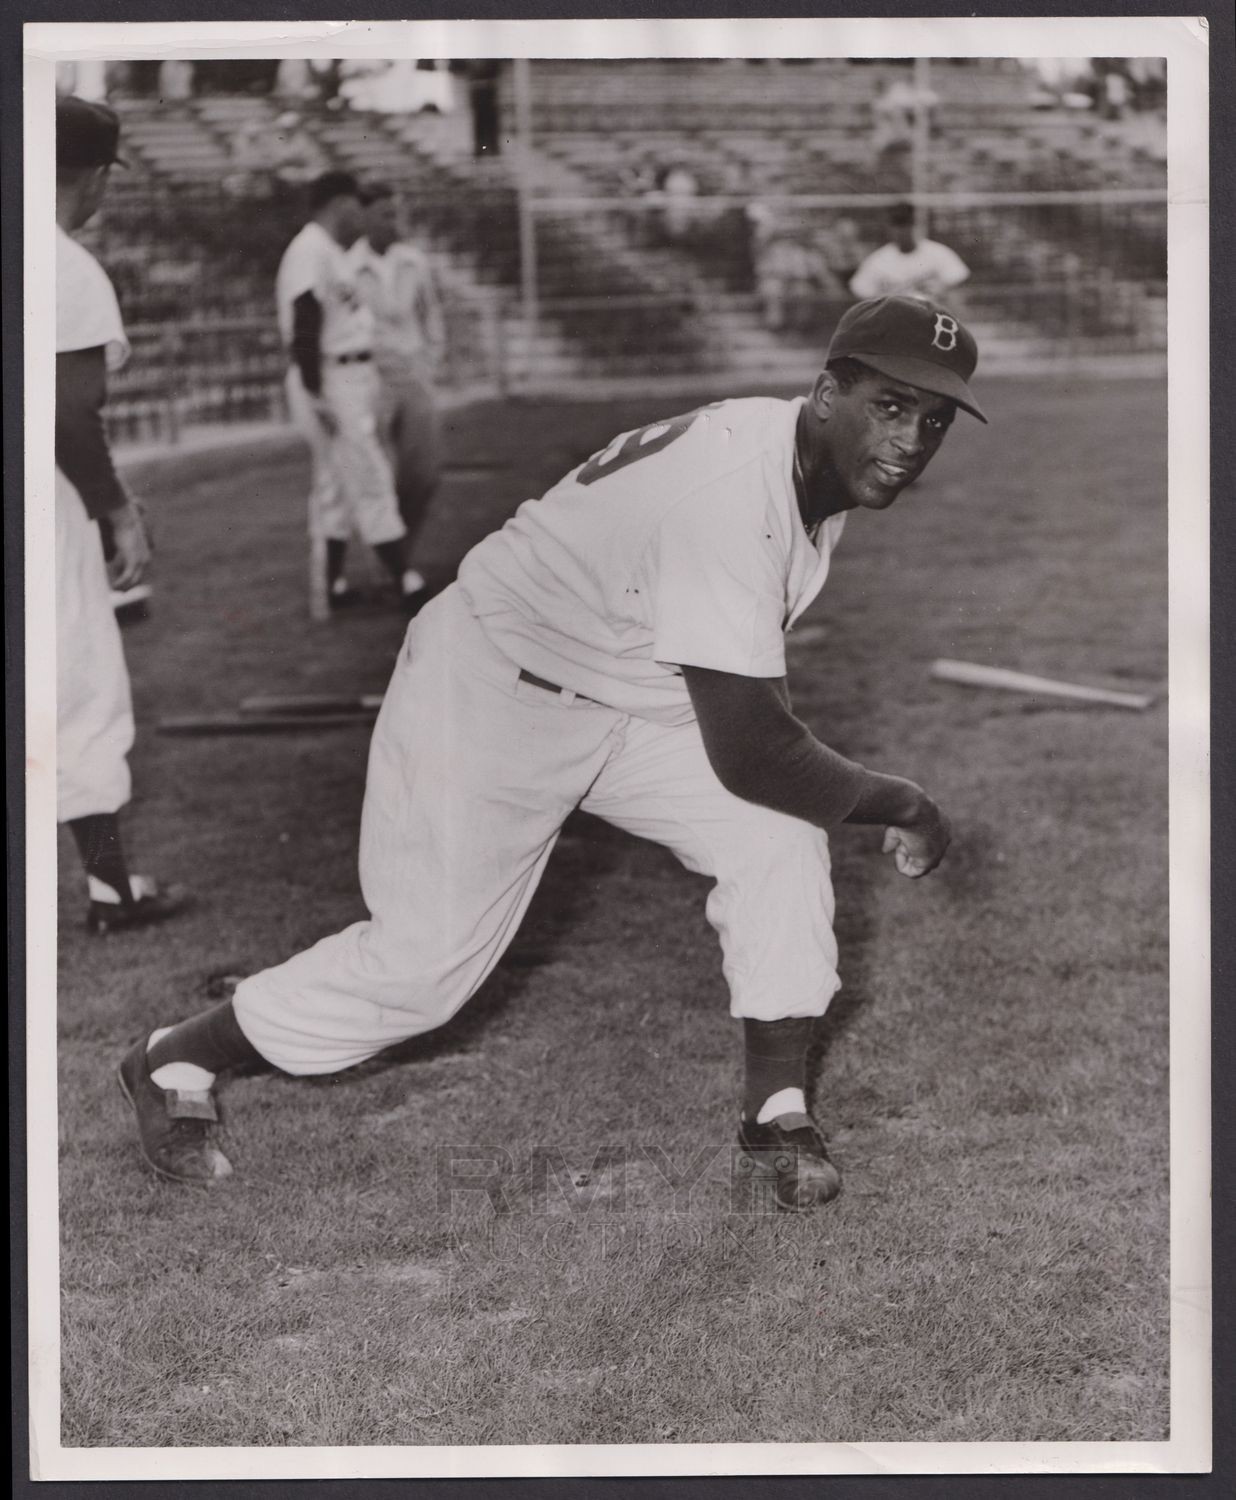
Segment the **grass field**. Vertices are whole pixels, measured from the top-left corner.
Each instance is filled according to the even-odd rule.
[[[662,853],[583,817],[571,821],[521,935],[493,980],[450,1028],[348,1074],[319,1082],[256,1074],[228,1084],[226,1146],[238,1176],[208,1195],[162,1185],[144,1173],[112,1071],[139,1033],[202,1008],[212,973],[267,965],[361,914],[353,864],[367,737],[355,728],[284,737],[177,740],[153,732],[160,714],[229,708],[250,691],[381,690],[402,631],[378,606],[322,627],[305,621],[301,462],[276,461],[151,496],[159,540],[156,616],[126,633],[140,728],[128,832],[136,867],[193,885],[196,911],[162,931],[88,941],[72,845],[61,838],[61,1123],[63,1442],[69,1446],[1164,1439],[1168,1426],[1167,715],[1062,706],[930,682],[926,667],[943,654],[1111,685],[1166,685],[1166,401],[1158,384],[1000,383],[984,389],[990,429],[962,418],[926,479],[889,514],[852,517],[829,583],[789,650],[796,708],[823,738],[870,765],[920,778],[952,814],[957,842],[930,881],[904,882],[878,854],[878,830],[843,829],[833,842],[844,990],[820,1029],[813,1098],[847,1183],[836,1205],[807,1219],[768,1215],[729,1180],[739,1054],[700,882]],[[661,414],[665,402],[482,406],[451,420],[452,470],[424,540],[428,565],[445,578],[467,546],[619,429]],[[446,1194],[445,1160],[467,1147],[503,1164],[501,1215],[483,1190]]]

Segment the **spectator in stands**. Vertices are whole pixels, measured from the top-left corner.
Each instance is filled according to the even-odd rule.
[[[71,94],[89,101],[105,101],[108,91],[108,64],[101,60],[84,60],[57,63],[55,69],[55,84],[57,95],[62,96]]]
[[[381,383],[380,432],[394,471],[396,492],[410,547],[441,479],[441,432],[434,391],[446,348],[445,322],[429,256],[408,237],[405,215],[392,187],[376,182],[365,191],[365,233],[351,250],[360,296],[373,315],[373,355]]]
[[[886,153],[895,149],[906,149],[912,145],[915,123],[920,111],[930,112],[939,102],[938,96],[930,89],[920,89],[909,80],[899,77],[891,81],[872,106],[874,129],[872,139],[872,151],[877,162]]]
[[[312,97],[316,91],[308,59],[298,58],[285,58],[280,60],[276,72],[273,91],[276,96],[291,99],[304,99]]]
[[[340,108],[343,102],[339,96],[341,80],[341,63],[339,59],[325,58],[313,58],[308,61],[314,89],[328,108]]]
[[[271,155],[271,169],[280,183],[289,186],[297,186],[308,182],[312,177],[320,159],[319,154],[307,132],[300,114],[293,110],[282,112],[276,119]]]
[[[644,197],[656,191],[658,174],[654,159],[646,154],[625,162],[619,172],[619,183],[623,193],[631,197]]]
[[[1136,57],[1123,60],[1132,90],[1132,104],[1137,111],[1161,109],[1165,101],[1166,63],[1164,58]]]
[[[969,269],[952,249],[938,242],[917,236],[914,209],[909,203],[900,203],[891,208],[888,219],[890,240],[868,256],[850,281],[850,292],[859,300],[890,295],[902,295],[931,300],[947,300],[951,310],[960,311],[956,289],[970,277]]]
[[[838,284],[843,298],[852,279],[865,257],[865,251],[857,222],[848,216],[843,216],[819,233],[817,244],[827,270]]]
[[[685,165],[680,163],[669,166],[662,174],[657,188],[662,208],[662,221],[666,237],[675,242],[684,241],[690,234],[696,219],[695,200],[699,193],[699,183],[695,176]]]
[[[831,279],[823,259],[807,241],[802,226],[785,223],[768,204],[756,201],[748,205],[746,216],[750,227],[756,286],[766,327],[772,332],[800,332],[812,326]]]
[[[269,128],[264,119],[250,119],[232,133],[229,144],[231,156],[227,172],[222,179],[222,185],[227,192],[239,197],[262,196],[270,191],[276,160]]]
[[[1122,119],[1129,104],[1131,91],[1129,79],[1119,66],[1109,65],[1102,77],[1101,112],[1104,118],[1111,121],[1118,121]]]
[[[159,71],[159,94],[163,101],[182,101],[192,97],[194,89],[194,65],[191,61],[180,59],[166,59],[161,63]]]

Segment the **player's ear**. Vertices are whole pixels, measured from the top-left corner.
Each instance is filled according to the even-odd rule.
[[[839,387],[835,376],[826,369],[818,375],[806,402],[813,413],[820,421],[827,421],[832,412],[834,403]]]

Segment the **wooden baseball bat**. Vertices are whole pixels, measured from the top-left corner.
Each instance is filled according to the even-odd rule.
[[[289,714],[285,713],[266,715],[231,713],[202,714],[167,717],[159,721],[158,729],[161,734],[189,737],[234,734],[256,734],[354,726],[370,726],[376,714],[368,709],[349,712]]]
[[[383,694],[259,694],[242,699],[239,706],[242,714],[302,716],[308,714],[362,712],[376,713],[383,701]]]
[[[990,688],[1102,704],[1132,710],[1146,710],[1154,701],[1152,696],[1122,692],[1087,685],[1064,682],[993,666],[947,659],[938,659],[932,664],[930,675],[934,678],[970,686]]]

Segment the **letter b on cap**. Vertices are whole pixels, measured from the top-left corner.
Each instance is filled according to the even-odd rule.
[[[959,325],[956,319],[945,313],[938,313],[935,318],[932,346],[944,352],[951,352],[956,348]]]

